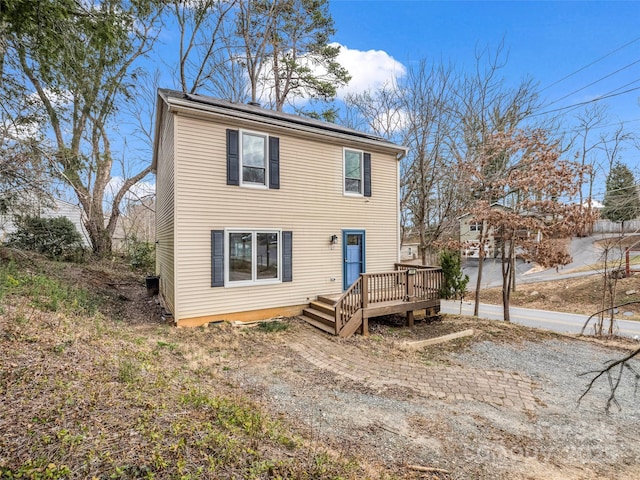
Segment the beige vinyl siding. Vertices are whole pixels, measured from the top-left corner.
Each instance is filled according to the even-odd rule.
[[[342,229],[360,229],[366,231],[366,271],[371,272],[392,271],[398,255],[397,159],[393,153],[374,151],[356,142],[344,144],[328,137],[305,138],[286,129],[262,129],[252,124],[246,128],[280,137],[280,190],[268,190],[226,185],[226,128],[243,128],[240,123],[224,125],[181,115],[175,117],[176,125],[176,275],[177,283],[175,316],[177,320],[203,316],[305,304],[320,294],[342,292]],[[241,287],[210,287],[211,264],[210,230],[272,228],[293,231],[293,283]],[[371,152],[372,176],[372,197],[353,197],[343,195],[343,146]],[[339,235],[339,244],[333,247],[329,244],[331,235]]]
[[[174,230],[174,116],[166,111],[166,106],[163,112],[163,119],[157,169],[156,238],[158,242],[156,246],[156,274],[160,276],[161,289],[164,300],[171,311],[175,313]]]
[[[479,238],[480,232],[478,231],[471,231],[469,226],[475,222],[472,217],[469,215],[460,219],[460,239],[461,243],[468,242],[477,242]]]

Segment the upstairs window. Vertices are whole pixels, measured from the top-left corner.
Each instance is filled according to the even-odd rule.
[[[469,231],[474,232],[478,232],[482,231],[482,222],[474,222],[476,221],[469,223]]]
[[[363,152],[354,150],[344,149],[344,192],[350,194],[355,194],[362,195],[363,193],[362,189],[363,181]]]
[[[371,197],[371,155],[364,152],[345,148],[343,151],[343,163],[344,181],[343,190],[345,195],[350,195]]]
[[[268,186],[267,159],[267,136],[259,134],[247,132],[241,132],[241,157],[242,185],[257,185]]]
[[[280,171],[279,138],[262,133],[228,129],[227,133],[227,185],[268,188],[273,189],[280,189]]]

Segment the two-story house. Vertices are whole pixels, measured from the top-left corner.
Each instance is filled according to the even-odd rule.
[[[351,288],[362,304],[362,288],[353,286],[365,272],[391,272],[399,258],[399,163],[406,149],[378,137],[333,124],[262,108],[167,90],[158,90],[153,166],[157,179],[157,273],[160,277],[160,295],[179,326],[195,326],[218,320],[257,320],[281,315],[296,316],[320,295],[339,295]]]

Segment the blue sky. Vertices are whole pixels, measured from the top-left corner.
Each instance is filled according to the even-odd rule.
[[[539,82],[545,106],[544,111],[591,101],[600,96],[635,88],[639,89],[598,102],[607,105],[609,117],[607,127],[597,130],[597,134],[605,134],[623,121],[628,129],[640,132],[640,2],[602,2],[568,1],[538,2],[449,1],[445,2],[419,1],[331,0],[330,8],[337,32],[333,40],[343,46],[345,56],[340,61],[355,76],[349,90],[357,90],[378,84],[402,72],[403,68],[422,59],[450,62],[463,71],[474,66],[476,49],[490,48],[493,52],[503,40],[508,59],[502,73],[507,84],[516,85],[524,78],[530,77]],[[622,151],[622,158],[636,173],[640,173],[640,156],[636,148],[630,147]],[[576,110],[568,112],[562,126],[568,131],[573,127]],[[582,68],[605,56],[605,58],[578,72]],[[558,81],[575,72],[569,79]]]
[[[494,50],[504,41],[504,51],[508,54],[506,66],[501,72],[508,85],[515,86],[528,76],[539,83],[546,106],[543,111],[590,101],[616,90],[639,89],[596,103],[608,106],[609,117],[604,127],[593,132],[597,135],[606,134],[624,121],[627,128],[640,133],[640,1],[618,2],[571,1],[514,1],[510,2],[476,1],[330,0],[330,10],[337,32],[331,40],[341,45],[342,52],[339,60],[354,76],[349,85],[339,93],[340,98],[347,92],[360,92],[368,88],[375,88],[401,75],[408,66],[424,59],[453,64],[460,71],[469,71],[474,67],[476,49]],[[178,87],[170,79],[169,66],[177,57],[176,30],[169,29],[162,34],[162,60],[155,65],[163,71],[163,87]],[[628,146],[622,153],[621,159],[640,177],[640,153],[637,147]],[[574,116],[579,110],[567,111],[560,127],[569,132],[576,126]],[[596,197],[599,201],[603,198],[606,172],[600,171]],[[602,60],[558,83],[563,78],[605,56]],[[609,77],[588,87],[584,87],[608,75]]]
[[[538,81],[543,88],[635,39],[634,43],[568,79],[544,91],[545,97],[551,102],[640,59],[640,2],[486,2],[370,1],[334,0],[330,4],[337,31],[334,40],[349,49],[383,51],[405,66],[424,58],[450,61],[462,69],[472,67],[476,48],[496,48],[503,39],[509,55],[504,74],[508,82],[516,83],[529,75]],[[617,74],[569,97],[552,107],[565,106],[592,99],[634,80],[639,82],[628,87],[640,87],[640,62]],[[620,120],[640,119],[640,90],[606,101]]]

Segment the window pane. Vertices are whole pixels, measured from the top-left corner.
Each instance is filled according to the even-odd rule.
[[[274,279],[278,278],[278,233],[257,233],[257,279]]]
[[[259,168],[251,167],[243,166],[243,182],[261,184],[265,184],[265,168]]]
[[[345,153],[345,177],[355,179],[361,179],[361,152],[358,152],[346,150]]]
[[[362,193],[361,186],[362,188],[362,152],[346,150],[344,151],[345,158],[345,192]]]
[[[361,193],[361,182],[362,181],[353,179],[345,178],[345,191],[349,192],[360,193]]]
[[[362,241],[362,235],[360,234],[347,234],[347,245],[361,245]]]
[[[248,281],[252,280],[252,234],[248,232],[246,233],[229,233],[229,281]]]
[[[244,166],[265,167],[265,163],[266,137],[254,135],[244,133],[242,137],[242,152],[243,156],[242,161]]]

